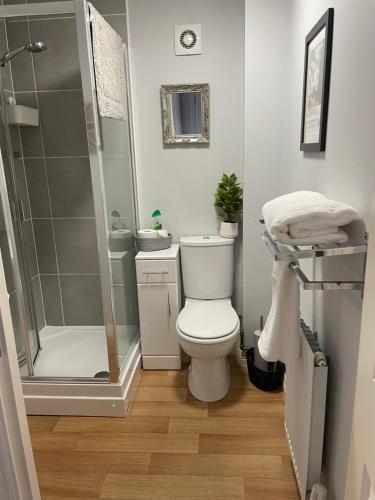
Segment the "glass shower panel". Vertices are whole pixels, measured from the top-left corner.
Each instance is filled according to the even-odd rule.
[[[133,186],[129,121],[114,120],[101,117],[103,176],[105,188],[106,204],[108,218],[109,250],[111,270],[111,280],[115,319],[117,334],[117,348],[119,359],[119,367],[124,366],[133,344],[138,337],[139,327],[135,263],[135,229],[134,190]]]
[[[28,205],[26,183],[23,162],[17,159],[18,153],[11,148],[10,133],[18,134],[18,130],[10,130],[7,125],[5,108],[10,98],[14,98],[13,86],[9,66],[1,69],[0,78],[1,121],[0,130],[0,144],[2,161],[1,188],[0,245],[3,258],[6,280],[18,356],[21,373],[25,375],[32,374],[32,363],[36,358],[39,351],[39,341],[38,330],[43,325],[37,323],[34,304],[34,293],[40,292],[39,281],[31,279],[27,262],[32,258],[34,249],[34,242],[30,240],[30,228],[31,224],[30,209]],[[0,19],[0,51],[5,53],[8,49],[6,33],[6,24],[4,19]],[[22,244],[25,237],[29,236],[28,248],[24,248]],[[29,370],[27,366],[27,355],[30,351]]]

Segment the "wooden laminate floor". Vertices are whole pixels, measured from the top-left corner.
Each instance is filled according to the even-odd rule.
[[[29,422],[42,498],[46,500],[100,499],[153,500],[293,500],[299,499],[283,427],[283,393],[266,393],[259,391],[249,384],[245,369],[232,362],[230,392],[223,401],[208,404],[195,401],[187,389],[187,368],[180,372],[142,371],[128,418],[66,417],[29,416]]]

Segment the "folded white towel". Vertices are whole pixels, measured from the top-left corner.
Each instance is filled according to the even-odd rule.
[[[94,61],[98,103],[100,116],[120,120],[127,120],[126,76],[124,44],[121,38],[116,32],[92,5],[90,5]]]
[[[265,325],[259,340],[258,346],[261,356],[267,361],[274,362],[280,360],[287,364],[289,360],[297,358],[299,353],[300,337],[299,338],[300,318],[300,292],[299,285],[293,274],[290,270],[288,261],[278,261],[273,264],[272,283],[272,305]]]
[[[359,217],[357,210],[350,206],[327,198],[319,192],[299,191],[284,195],[270,201],[263,206],[262,212],[265,224],[272,237],[279,242],[291,245],[305,245],[339,243],[345,242],[348,238],[346,234],[340,227],[348,224]]]

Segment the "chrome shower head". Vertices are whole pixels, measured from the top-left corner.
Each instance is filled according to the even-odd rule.
[[[41,41],[37,41],[35,42],[31,42],[26,45],[26,50],[30,52],[35,53],[41,52],[47,49],[47,45],[45,42]]]
[[[22,52],[27,51],[32,53],[36,53],[41,52],[47,49],[47,44],[42,41],[38,41],[34,42],[30,42],[22,46],[7,52],[0,58],[0,66],[4,67],[7,62]]]

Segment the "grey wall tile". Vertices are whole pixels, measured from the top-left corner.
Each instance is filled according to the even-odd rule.
[[[30,22],[31,38],[34,40],[40,40],[46,42],[48,47],[43,53],[33,55],[36,82],[37,90],[53,90],[78,89],[82,87],[81,79],[75,19],[56,18]]]
[[[95,217],[93,199],[93,195],[91,179],[90,164],[88,158],[47,158],[47,172],[53,217]]]
[[[8,293],[12,293],[15,289],[15,284],[13,271],[10,251],[8,241],[7,231],[3,228],[0,232],[0,246],[2,257],[4,268],[5,277],[7,289]]]
[[[125,13],[125,0],[92,0],[92,3],[99,12],[104,15],[105,14],[118,14]]]
[[[38,92],[43,136],[46,156],[88,156],[88,150],[82,91],[52,91],[50,92]]]
[[[14,158],[18,158],[22,156],[22,150],[20,137],[19,128],[15,126],[10,126],[9,129],[11,141],[13,156]]]
[[[58,276],[56,275],[40,275],[41,282],[46,322],[47,325],[52,325],[56,326],[63,325],[63,320],[62,309]]]
[[[22,159],[15,159],[14,162],[16,179],[18,194],[20,201],[22,201],[25,219],[29,219],[31,216],[31,211],[27,183],[26,179],[24,163]]]
[[[39,127],[20,127],[20,133],[23,153],[24,157],[43,157],[42,139],[41,131]]]
[[[68,325],[103,325],[103,311],[101,293],[100,279],[99,275],[84,276],[79,275],[77,276],[61,276],[61,285],[65,324]]]
[[[40,331],[45,325],[44,313],[42,297],[42,293],[40,279],[38,275],[32,279],[32,290],[34,302],[36,318],[38,331]]]
[[[25,166],[32,216],[34,218],[47,218],[51,217],[50,205],[49,203],[47,177],[45,170],[44,159],[25,159]]]
[[[91,219],[53,219],[58,259],[59,272],[63,274],[98,273],[99,269],[98,254],[96,234],[95,220]]]
[[[34,237],[32,221],[30,220],[22,223],[24,239],[24,244],[25,252],[31,277],[37,276],[38,272],[36,250],[34,241]]]
[[[39,127],[19,127],[21,139],[23,154],[26,157],[42,157],[43,155],[41,128]],[[38,108],[37,101],[37,97],[36,92],[19,92],[14,95],[18,104],[35,108]]]
[[[123,15],[109,15],[105,16],[105,19],[121,37],[124,42],[127,42],[127,29],[126,18],[125,14],[121,14]]]
[[[57,269],[56,256],[54,242],[52,222],[51,219],[34,219],[33,222],[39,269],[40,274],[57,274]]]
[[[13,78],[14,91],[28,91],[35,90],[35,85],[32,64],[32,57],[29,52],[25,51],[13,59],[10,64]],[[6,26],[8,37],[8,45],[10,50],[26,44],[30,41],[27,21],[15,22],[7,21]]]

